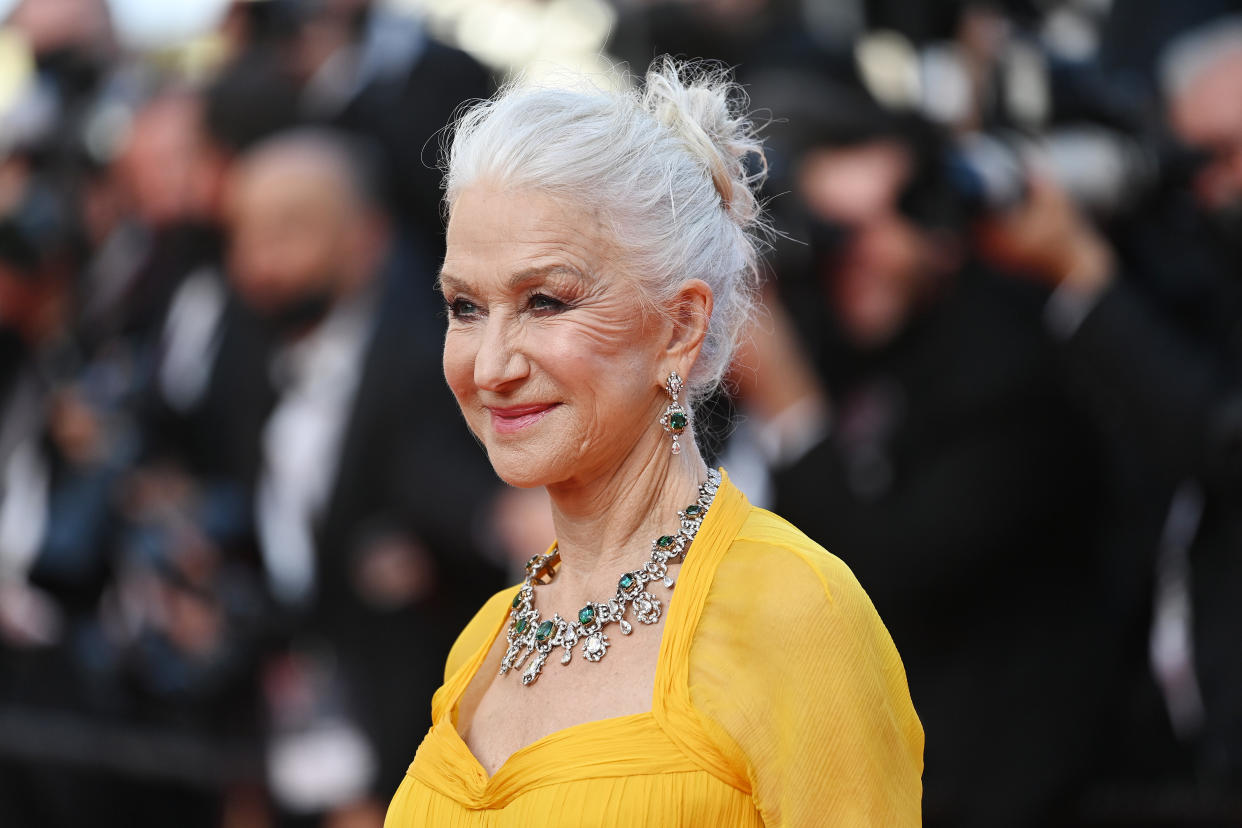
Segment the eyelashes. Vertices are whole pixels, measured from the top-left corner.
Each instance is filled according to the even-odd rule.
[[[570,308],[571,304],[542,292],[536,292],[529,295],[524,301],[524,310],[539,316],[554,315]],[[479,305],[465,298],[458,297],[446,299],[445,312],[451,319],[460,320],[472,320],[482,315],[483,311]]]
[[[529,296],[526,303],[528,309],[535,312],[558,312],[566,309],[569,307],[568,303],[543,293],[536,293]]]
[[[478,306],[466,299],[458,298],[456,299],[446,300],[446,312],[449,317],[453,319],[462,319],[471,318],[478,313]]]

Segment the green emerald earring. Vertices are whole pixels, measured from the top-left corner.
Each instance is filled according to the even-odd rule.
[[[671,451],[675,456],[681,452],[679,437],[689,425],[688,413],[678,400],[679,396],[684,384],[682,379],[675,370],[668,375],[665,385],[670,401],[659,421],[665,431],[671,435],[672,441]]]

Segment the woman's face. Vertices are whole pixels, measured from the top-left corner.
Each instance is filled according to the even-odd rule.
[[[591,209],[569,204],[539,192],[495,189],[481,184],[466,189],[454,205],[447,232],[447,255],[440,279],[449,314],[443,359],[446,378],[473,432],[483,442],[498,476],[514,486],[549,486],[589,478],[615,468],[644,441],[659,440],[661,432],[657,419],[663,407],[659,383],[672,322],[644,311],[637,285],[614,265],[617,252]]]

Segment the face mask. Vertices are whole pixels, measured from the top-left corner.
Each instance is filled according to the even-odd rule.
[[[1232,258],[1235,266],[1242,267],[1242,196],[1238,196],[1226,205],[1207,212],[1207,218],[1214,233]]]
[[[847,225],[808,214],[806,218],[807,239],[813,256],[817,262],[829,261],[842,253],[849,243],[853,234],[852,228]]]
[[[278,336],[285,337],[294,336],[312,329],[322,321],[332,309],[334,298],[333,294],[327,287],[300,296],[280,306],[263,311],[260,315],[262,319]]]

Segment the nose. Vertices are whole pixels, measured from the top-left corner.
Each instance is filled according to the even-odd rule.
[[[520,332],[515,321],[508,318],[506,314],[494,313],[486,318],[483,336],[474,363],[474,379],[476,387],[482,390],[497,392],[504,392],[526,377],[529,371],[529,363],[520,349]]]

